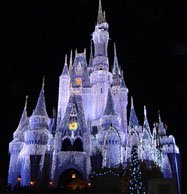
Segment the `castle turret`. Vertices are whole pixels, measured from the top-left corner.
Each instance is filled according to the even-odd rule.
[[[123,71],[121,71],[122,76],[121,80],[120,89],[120,100],[121,114],[120,112],[121,116],[121,127],[125,133],[125,137],[127,138],[127,127],[128,129],[127,125],[128,127],[127,117],[127,113],[128,97],[128,89],[125,83],[124,77],[123,75]]]
[[[20,177],[21,171],[21,162],[19,158],[19,155],[24,144],[23,139],[24,141],[24,133],[27,129],[28,131],[28,124],[27,109],[26,111],[27,105],[27,96],[23,112],[18,126],[16,130],[13,135],[13,139],[9,144],[10,161],[9,164],[8,181],[12,188],[17,184],[17,179],[19,175]]]
[[[131,107],[129,121],[129,126],[131,127],[135,127],[139,126],[139,122],[137,117],[136,114],[133,101],[133,99],[131,96]]]
[[[90,55],[88,65],[88,70],[89,76],[93,71],[93,56],[92,45],[92,41],[91,39],[90,50]]]
[[[90,76],[90,80],[92,87],[93,112],[92,119],[99,119],[103,114],[105,109],[108,92],[108,88],[109,88],[112,82],[112,75],[109,71],[109,65],[107,49],[109,37],[108,28],[108,24],[105,20],[105,16],[102,10],[101,1],[99,1],[99,6],[97,23],[95,27],[95,31],[93,32],[92,37],[94,44],[94,54],[93,65],[94,71]],[[101,100],[102,98],[102,102],[101,104]]]
[[[22,183],[23,185],[27,185],[32,181],[37,181],[41,176],[43,165],[44,160],[48,142],[52,137],[52,136],[48,130],[49,123],[49,119],[46,108],[44,92],[44,80],[42,86],[36,106],[29,120],[29,130],[25,132],[24,138],[24,142],[25,144],[20,156],[22,159],[22,171],[21,175],[22,179]],[[27,166],[26,168],[24,167]]]
[[[143,159],[150,161],[152,158],[152,154],[151,156],[150,151],[152,148],[152,137],[148,121],[147,117],[147,113],[145,105],[144,108],[144,118],[143,129],[141,137],[142,139],[141,138],[142,146],[141,144],[142,148],[143,152],[142,150]]]
[[[114,105],[114,103],[111,92],[109,89],[108,94],[106,106],[104,113],[102,122],[104,127],[110,126],[114,126],[119,127],[120,119],[120,118],[116,111]]]
[[[59,85],[58,102],[58,108],[57,123],[57,127],[58,129],[58,125],[63,118],[64,118],[64,114],[69,100],[70,92],[70,78],[67,62],[67,54],[65,57],[65,61],[62,73],[59,78]],[[70,71],[72,71],[71,66],[70,67]]]
[[[120,70],[117,56],[116,51],[116,46],[114,43],[114,58],[112,71],[113,77],[113,84],[111,85],[116,86],[120,86],[121,80],[121,70]]]

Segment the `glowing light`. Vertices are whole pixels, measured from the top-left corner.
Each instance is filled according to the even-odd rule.
[[[34,181],[30,181],[30,185],[33,186],[34,186],[35,182]]]
[[[75,179],[76,178],[76,174],[72,174],[72,179]]]
[[[20,182],[21,180],[21,176],[18,176],[17,181]]]

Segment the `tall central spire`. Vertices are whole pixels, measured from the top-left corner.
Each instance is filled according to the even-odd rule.
[[[101,0],[99,0],[99,6],[98,11],[97,24],[101,24],[101,23],[105,22],[105,14],[102,10],[102,7]]]
[[[105,15],[103,11],[102,12],[101,0],[99,0],[99,6],[98,11],[97,24],[95,25],[95,29],[92,35],[92,39],[94,44],[94,59],[93,63],[94,71],[97,70],[109,70],[108,54],[107,50],[108,46],[109,36],[108,30],[109,26],[107,22],[105,20]]]

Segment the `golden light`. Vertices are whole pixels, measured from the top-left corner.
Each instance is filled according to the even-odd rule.
[[[76,174],[72,174],[72,179],[75,179],[76,178]]]
[[[34,186],[35,182],[34,181],[30,181],[30,185],[33,186]]]
[[[21,176],[18,176],[17,181],[20,182],[21,180]]]
[[[88,184],[89,188],[91,185],[91,183],[89,181]]]
[[[78,123],[76,122],[71,121],[71,123],[70,121],[68,125],[69,129],[69,130],[74,131],[78,128]]]
[[[76,85],[81,85],[82,83],[82,79],[80,78],[76,78]]]

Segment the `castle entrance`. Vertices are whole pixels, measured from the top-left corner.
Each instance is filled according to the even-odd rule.
[[[59,187],[62,189],[67,190],[65,189],[76,190],[80,190],[86,188],[86,184],[87,185],[83,178],[82,174],[78,171],[75,169],[71,168],[69,169],[64,171],[59,178],[58,184],[58,188]]]

